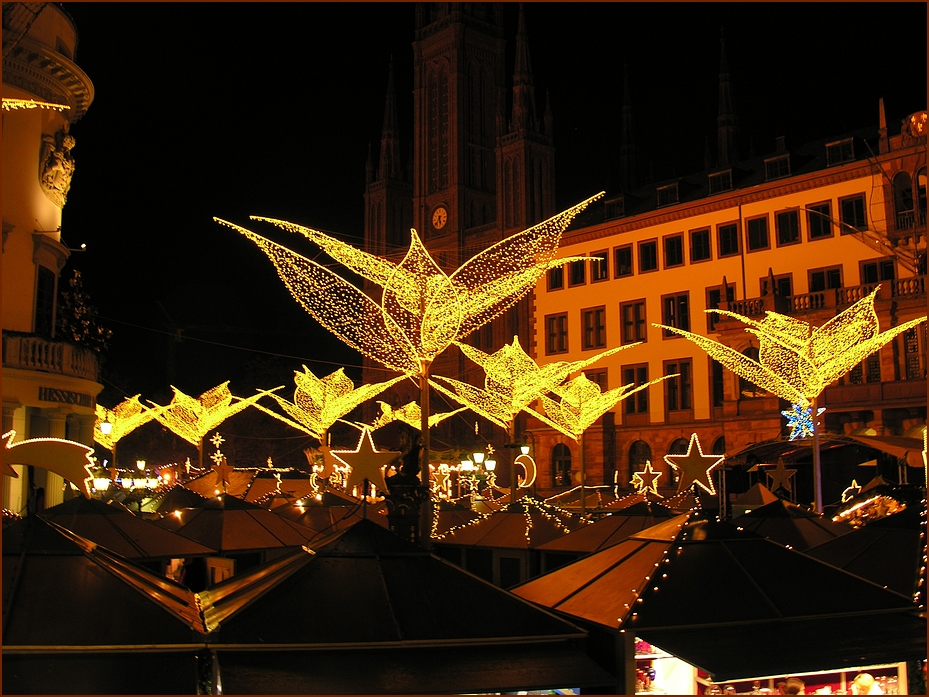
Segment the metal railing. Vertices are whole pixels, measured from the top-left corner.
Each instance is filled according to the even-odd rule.
[[[4,332],[2,347],[3,366],[9,368],[49,373],[97,381],[99,364],[96,356],[91,350],[63,342],[58,342],[33,335],[11,334]]]

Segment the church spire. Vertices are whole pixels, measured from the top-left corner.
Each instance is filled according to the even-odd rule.
[[[380,154],[378,165],[378,179],[401,179],[402,163],[400,153],[399,133],[394,78],[393,57],[390,57],[388,83],[383,124],[382,128]]]
[[[623,192],[629,192],[639,184],[637,175],[636,154],[633,126],[633,114],[630,94],[627,65],[624,63],[623,74],[623,102],[621,110],[620,139],[619,165],[620,169],[620,187]]]
[[[721,49],[720,60],[719,89],[719,98],[717,124],[717,168],[729,167],[739,159],[736,137],[737,133],[737,117],[734,110],[729,69],[725,46],[725,39],[723,30],[721,27],[720,44]]]
[[[517,35],[516,40],[516,54],[513,84],[513,101],[511,121],[511,131],[516,131],[524,129],[536,130],[537,126],[534,105],[534,89],[525,22],[523,4],[520,3]]]

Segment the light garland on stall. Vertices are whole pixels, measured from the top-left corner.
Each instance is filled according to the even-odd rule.
[[[572,513],[540,501],[530,496],[524,496],[519,500],[518,504],[527,521],[527,526],[525,534],[527,540],[527,544],[531,544],[531,529],[533,525],[530,512],[536,512],[554,525],[557,530],[563,534],[571,533],[571,529],[563,522],[562,518],[572,519]],[[457,531],[471,527],[494,515],[511,513],[515,511],[503,510],[483,513],[473,519],[451,528],[441,535],[433,536],[433,540],[440,541]],[[433,535],[436,528],[434,524]],[[588,521],[580,521],[584,524]]]
[[[765,319],[759,321],[725,310],[711,309],[705,311],[736,319],[747,325],[745,330],[759,338],[759,357],[757,361],[720,342],[673,327],[659,324],[653,325],[687,338],[728,369],[756,385],[801,408],[809,407],[823,389],[902,332],[925,321],[926,316],[901,324],[881,333],[874,304],[879,285],[872,292],[820,327],[814,327],[806,322],[768,310]]]
[[[377,395],[406,376],[402,376],[383,382],[363,385],[357,389],[342,367],[323,378],[318,378],[304,365],[303,372],[294,372],[295,389],[293,403],[275,394],[268,393],[287,415],[286,417],[260,404],[254,404],[260,410],[298,430],[302,431],[317,439],[322,446],[327,445],[327,433],[334,423],[366,401]]]

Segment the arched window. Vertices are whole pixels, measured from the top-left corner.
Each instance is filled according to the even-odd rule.
[[[649,445],[645,441],[637,440],[630,445],[628,453],[628,466],[629,478],[631,479],[632,473],[638,471],[643,471],[644,465],[652,459],[652,451]]]
[[[721,436],[714,441],[712,450],[712,454],[721,455],[726,452],[726,443],[725,436]]]
[[[673,455],[682,454],[686,454],[689,446],[689,439],[679,438],[672,442],[667,453]],[[679,479],[679,471],[675,468],[669,465],[668,464],[667,475],[668,479],[667,480],[668,484],[676,484]]]
[[[910,175],[906,172],[901,171],[896,174],[893,179],[893,194],[896,229],[899,230],[911,229],[914,224],[913,214],[914,208],[912,185]]]
[[[572,459],[570,450],[566,444],[560,443],[554,446],[551,456],[552,460],[553,486],[569,486],[571,483],[571,463]]]

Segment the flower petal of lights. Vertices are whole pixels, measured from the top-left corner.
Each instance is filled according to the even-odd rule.
[[[295,371],[295,384],[294,401],[291,402],[275,394],[270,394],[289,418],[285,417],[259,404],[254,405],[259,409],[297,429],[309,434],[324,444],[325,434],[333,424],[358,406],[405,377],[401,376],[384,382],[364,385],[356,389],[352,381],[341,368],[322,378],[318,378],[304,365],[303,373]]]
[[[239,398],[231,394],[227,381],[205,392],[198,398],[191,397],[172,386],[174,397],[168,405],[158,408],[154,413],[154,418],[179,436],[199,449],[203,438],[212,430],[216,429],[221,423],[233,415],[256,403],[259,398],[268,395],[270,391],[264,391],[247,398]]]
[[[725,460],[724,455],[704,455],[697,434],[693,433],[689,443],[687,452],[683,454],[665,455],[664,460],[681,474],[678,484],[678,492],[682,492],[690,488],[693,484],[697,484],[710,494],[716,493],[710,473]]]
[[[384,288],[381,306],[350,284],[322,266],[237,225],[215,218],[217,222],[237,230],[257,244],[271,259],[288,289],[306,310],[344,342],[387,367],[406,374],[423,374],[424,367],[455,339],[464,336],[494,318],[528,292],[554,262],[564,228],[601,193],[537,225],[510,236],[472,257],[450,276],[436,264],[413,230],[409,252],[399,266],[357,249],[324,233],[270,218],[252,217],[306,236],[347,268]]]
[[[403,406],[395,409],[385,402],[380,401],[376,402],[381,406],[381,413],[370,426],[373,431],[395,421],[400,421],[409,425],[417,430],[421,428],[421,411],[419,405],[415,402],[410,402]],[[466,406],[452,411],[431,414],[428,419],[428,423],[431,428],[446,419],[465,410]]]
[[[140,395],[136,395],[125,400],[110,410],[99,404],[96,405],[95,412],[94,440],[105,448],[112,451],[118,441],[126,435],[151,420],[155,418],[155,411],[146,407],[139,402]],[[112,428],[109,434],[102,433],[101,424],[105,422],[109,422]]]
[[[790,410],[781,411],[781,414],[787,418],[787,426],[792,429],[789,438],[792,441],[801,438],[812,437],[814,434],[814,426],[812,414],[812,406],[808,406],[804,408],[797,404],[793,404]],[[817,418],[825,411],[824,407],[817,408]]]
[[[577,442],[586,429],[620,401],[639,391],[676,375],[666,375],[638,386],[631,384],[612,389],[602,394],[599,384],[591,381],[582,373],[564,385],[556,387],[552,390],[560,399],[556,400],[543,394],[540,399],[544,408],[544,413],[528,410],[538,418]]]
[[[643,471],[634,472],[630,483],[635,487],[636,493],[643,494],[650,492],[655,495],[659,495],[657,488],[657,479],[662,476],[662,472],[653,470],[651,462],[647,460]]]
[[[59,475],[66,480],[74,484],[80,484],[82,493],[89,499],[93,476],[94,462],[91,457],[93,448],[84,444],[68,440],[55,438],[38,438],[12,442],[16,435],[13,429],[1,435],[4,440],[3,455],[3,474],[10,476],[18,476],[12,468],[13,465],[36,466]]]
[[[386,451],[379,451],[375,448],[370,429],[364,427],[357,447],[353,450],[332,450],[331,454],[340,461],[352,468],[345,489],[350,492],[353,488],[362,484],[365,479],[372,485],[382,492],[386,492],[387,488],[383,473],[383,468],[402,455],[400,452]]]
[[[925,321],[926,316],[901,324],[881,333],[874,304],[879,285],[872,292],[818,328],[795,318],[768,311],[764,320],[758,321],[725,310],[706,310],[737,319],[747,325],[746,330],[759,338],[759,359],[755,361],[716,341],[672,327],[658,324],[653,325],[686,337],[731,371],[786,400],[803,408],[808,407],[823,389],[902,332]]]

